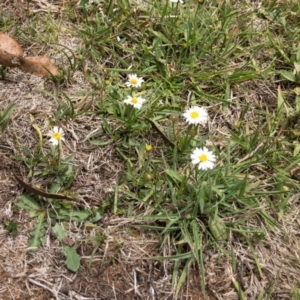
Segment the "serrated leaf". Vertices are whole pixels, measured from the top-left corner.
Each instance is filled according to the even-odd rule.
[[[67,237],[66,231],[65,230],[61,224],[57,223],[56,222],[55,226],[52,227],[52,229],[56,237],[60,242],[66,237]]]
[[[38,249],[41,244],[41,239],[45,233],[42,231],[44,224],[45,213],[40,213],[37,219],[35,228],[33,232],[33,236],[30,238],[29,239],[29,247],[32,248],[31,251],[34,251]]]
[[[68,269],[74,272],[76,272],[78,269],[80,265],[80,257],[76,252],[76,246],[71,246],[73,247],[67,246],[65,248],[66,261],[65,262]]]
[[[217,241],[220,240],[226,240],[228,239],[227,232],[226,228],[222,220],[218,216],[214,214],[215,215],[210,216],[208,221],[208,225],[211,232],[213,236]]]
[[[41,208],[39,204],[30,196],[27,194],[23,193],[17,197],[18,202],[15,204],[19,207],[26,209],[27,211],[36,210],[40,210]]]
[[[62,220],[62,218],[70,220],[70,219],[73,220],[78,221],[82,221],[86,219],[90,216],[91,212],[90,214],[89,210],[83,210],[79,211],[75,210],[76,211],[72,210],[61,208],[58,213],[59,213],[59,216]]]

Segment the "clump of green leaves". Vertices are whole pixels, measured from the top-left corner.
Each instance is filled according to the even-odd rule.
[[[52,178],[46,186],[45,191],[32,185],[27,183],[15,174],[15,179],[26,191],[17,198],[16,206],[25,210],[29,213],[29,217],[37,219],[29,240],[29,248],[33,251],[37,251],[40,246],[44,244],[49,223],[54,222],[72,221],[77,224],[84,222],[93,223],[97,222],[101,219],[102,215],[99,210],[82,208],[73,205],[76,195],[70,195],[68,191],[75,177],[75,171],[73,168],[72,162],[74,155],[72,154],[64,159],[61,158],[62,138],[63,131],[59,131],[57,126],[51,133],[51,138],[56,135],[58,139],[57,145],[51,145],[50,151],[45,154],[43,147],[43,138],[40,129],[33,119],[31,124],[38,134],[39,142],[35,150],[20,146],[20,154],[12,157],[16,160],[23,162],[28,168],[28,177],[33,178],[42,176],[45,178]],[[66,256],[66,267],[72,271],[76,272],[79,266],[80,258],[76,253],[76,249],[77,245],[68,245],[66,241],[66,230],[57,222],[52,229],[56,237],[63,244],[63,251]]]
[[[285,79],[296,84],[300,84],[300,44],[298,45],[293,44],[293,53],[291,57],[289,58],[287,58],[289,63],[289,64],[293,66],[293,69],[291,70],[281,70],[280,73]]]
[[[37,251],[40,246],[42,246],[45,241],[46,229],[49,225],[49,220],[56,221],[57,223],[52,229],[57,239],[62,243],[64,252],[66,256],[66,266],[72,271],[77,271],[80,259],[75,250],[76,250],[77,245],[67,245],[66,239],[67,235],[66,231],[59,222],[67,222],[66,224],[71,221],[78,223],[86,222],[90,224],[97,222],[101,219],[101,215],[97,210],[87,209],[75,209],[69,201],[64,201],[56,199],[45,199],[41,197],[33,196],[27,193],[24,193],[19,196],[15,205],[19,208],[25,209],[31,218],[36,218],[36,222],[31,234],[29,241],[29,246],[32,251]],[[47,214],[48,222],[45,218]]]
[[[74,272],[78,270],[80,263],[80,257],[76,252],[76,245],[71,246],[66,244],[67,233],[65,229],[61,224],[57,223],[56,224],[56,225],[52,227],[52,230],[56,237],[63,245],[63,251],[66,257],[66,262],[65,262],[68,269]]]
[[[8,231],[6,232],[8,232],[13,235],[17,235],[18,231],[18,225],[15,221],[11,220],[4,223],[4,229]]]

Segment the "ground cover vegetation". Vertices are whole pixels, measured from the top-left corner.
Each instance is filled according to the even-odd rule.
[[[151,261],[168,263],[168,294],[151,285],[144,291],[139,290],[135,273],[131,298],[156,299],[299,299],[299,280],[296,276],[287,280],[289,286],[281,293],[279,276],[266,267],[259,251],[261,244],[272,249],[272,235],[288,239],[288,226],[294,222],[299,200],[300,149],[299,140],[300,86],[300,4],[296,1],[172,1],[82,0],[77,3],[53,4],[44,7],[34,1],[23,3],[26,14],[18,18],[15,11],[0,5],[0,30],[18,41],[25,51],[40,55],[48,54],[59,69],[60,75],[38,80],[38,94],[45,102],[26,103],[22,108],[17,100],[1,101],[0,130],[2,148],[11,151],[7,157],[16,169],[10,174],[21,190],[13,200],[15,211],[24,212],[33,221],[27,249],[34,257],[46,244],[50,233],[59,245],[66,268],[73,272],[79,272],[81,265],[80,245],[84,242],[91,242],[89,265],[105,245],[111,245],[102,223],[105,216],[125,221],[132,235],[148,235],[155,240],[156,251],[148,254]],[[209,253],[215,253],[214,261],[228,261],[231,277],[219,281],[225,284],[220,289],[210,275]],[[18,235],[21,225],[13,218],[5,218],[4,225],[8,236]],[[2,67],[2,82],[11,81],[11,73],[20,78],[23,72]],[[114,250],[109,262],[113,261],[125,246],[114,242]],[[81,238],[70,239],[70,233],[84,227]],[[297,238],[292,252],[298,264],[299,244]],[[188,282],[193,277],[196,289],[189,297]],[[248,259],[242,258],[241,249],[246,249]],[[117,297],[95,299],[126,299],[119,293]],[[61,292],[50,289],[58,298]],[[218,271],[210,272],[218,279]],[[49,105],[44,110],[38,105]]]

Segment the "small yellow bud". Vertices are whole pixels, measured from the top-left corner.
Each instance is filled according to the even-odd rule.
[[[151,151],[152,150],[152,146],[147,144],[145,147],[146,151]]]
[[[110,84],[110,80],[105,80],[105,84],[108,85]]]
[[[145,178],[148,180],[153,180],[154,176],[152,174],[148,173],[146,175],[145,173]]]

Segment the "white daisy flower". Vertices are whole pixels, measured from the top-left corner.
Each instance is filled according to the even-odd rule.
[[[183,114],[183,115],[185,118],[187,123],[192,124],[202,124],[207,122],[208,118],[208,114],[206,109],[202,107],[195,106],[186,110]]]
[[[184,4],[183,0],[170,0],[170,2],[174,3],[178,3],[178,2],[182,4]]]
[[[55,146],[57,146],[59,143],[59,141],[63,141],[65,140],[63,136],[64,134],[64,133],[63,129],[58,127],[59,126],[54,126],[54,127],[47,135],[51,137],[49,141],[50,142]]]
[[[141,77],[139,77],[135,74],[129,74],[128,76],[128,80],[125,84],[126,86],[131,87],[140,87],[141,85],[144,81],[145,80]]]
[[[195,165],[198,164],[198,169],[201,170],[205,170],[212,169],[216,160],[216,158],[214,154],[205,147],[201,148],[196,148],[191,155],[192,163],[193,164]]]
[[[147,101],[144,98],[140,97],[132,96],[134,97],[130,96],[127,96],[127,97],[124,101],[125,104],[131,105],[138,109],[140,109],[145,101]]]

